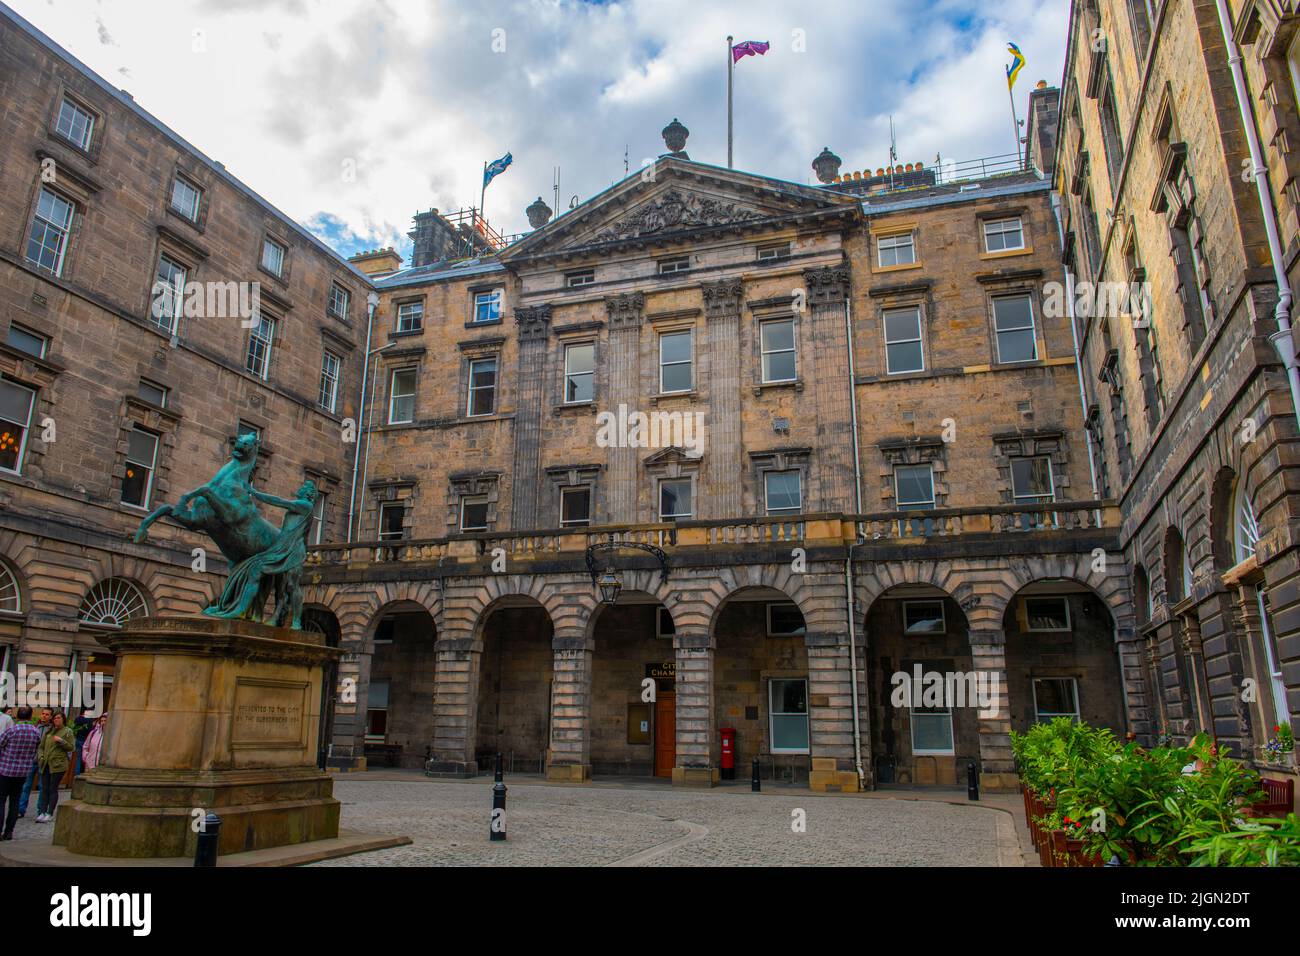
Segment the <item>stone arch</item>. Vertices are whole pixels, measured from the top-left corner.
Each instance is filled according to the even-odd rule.
[[[1210,545],[1214,569],[1218,574],[1227,570],[1237,563],[1234,557],[1234,545],[1233,530],[1235,497],[1237,489],[1237,473],[1230,467],[1225,465],[1220,467],[1209,482],[1209,496],[1210,506],[1209,523]]]
[[[921,584],[934,586],[951,597],[960,605],[972,627],[971,613],[966,606],[975,593],[975,585],[967,573],[961,572],[952,562],[944,560],[926,560],[922,561],[889,561],[872,563],[868,571],[859,571],[855,566],[855,607],[857,611],[857,626],[864,627],[870,608],[885,593],[899,586]]]
[[[1166,529],[1162,544],[1161,561],[1165,600],[1168,605],[1178,604],[1189,596],[1187,583],[1192,571],[1187,565],[1188,558],[1185,539],[1180,529],[1172,524]]]
[[[148,589],[136,579],[122,575],[112,575],[98,580],[87,589],[79,602],[77,613],[78,621],[84,624],[97,624],[101,622],[90,620],[83,615],[98,614],[111,613],[110,606],[119,607],[133,619],[151,616],[155,613],[155,602]],[[138,608],[141,613],[129,613]],[[118,627],[126,621],[118,620]]]
[[[16,562],[7,557],[0,550],[0,610],[18,614],[25,614],[30,606],[30,594],[26,581],[26,576]]]
[[[1068,580],[1091,589],[1103,602],[1117,628],[1132,628],[1134,619],[1129,586],[1125,577],[1126,563],[1121,555],[1108,553],[1101,556],[1100,569],[1098,559],[1091,553],[1037,556],[1009,561],[999,569],[998,579],[978,608],[967,612],[973,626],[999,628],[1012,601],[1021,590],[1032,583],[1045,580]]]
[[[705,591],[699,594],[697,601],[708,608],[707,634],[714,635],[717,626],[719,615],[735,594],[753,589],[768,589],[781,592],[798,607],[804,618],[807,633],[825,632],[844,625],[843,602],[843,583],[840,577],[840,611],[837,618],[832,609],[826,607],[815,592],[815,574],[794,572],[787,563],[722,568],[714,577]]]
[[[365,642],[371,641],[382,611],[392,605],[406,603],[421,606],[437,623],[442,601],[434,582],[424,581],[395,581],[371,584],[358,589],[316,584],[305,587],[303,591],[304,604],[313,603],[329,610],[338,620],[344,643]]]
[[[558,633],[562,622],[572,624],[580,615],[572,605],[566,604],[566,595],[543,575],[519,574],[502,574],[474,580],[467,587],[450,581],[446,582],[439,621],[445,633],[472,637],[476,642],[481,640],[482,628],[489,610],[504,599],[515,597],[530,598],[544,609]]]

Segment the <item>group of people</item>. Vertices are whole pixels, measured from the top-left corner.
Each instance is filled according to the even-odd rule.
[[[0,840],[11,840],[17,819],[26,815],[33,785],[38,787],[36,823],[51,823],[54,818],[61,786],[70,785],[73,777],[99,765],[108,718],[107,712],[94,717],[83,710],[69,723],[63,709],[42,707],[34,720],[32,706],[0,710],[0,819],[4,820]]]

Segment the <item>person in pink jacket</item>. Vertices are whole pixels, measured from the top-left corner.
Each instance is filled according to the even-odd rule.
[[[100,761],[103,739],[109,714],[105,713],[99,716],[86,738],[82,750],[83,771],[92,769],[97,766]]]

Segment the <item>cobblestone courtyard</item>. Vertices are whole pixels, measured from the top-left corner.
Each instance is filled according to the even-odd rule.
[[[927,799],[906,799],[887,792],[868,795],[819,795],[800,789],[767,788],[762,794],[751,794],[747,785],[703,791],[683,791],[653,784],[596,783],[585,787],[550,785],[537,778],[508,779],[508,842],[488,842],[491,778],[449,782],[393,772],[339,777],[335,787],[345,829],[368,834],[402,834],[413,838],[411,845],[314,864],[325,866],[493,865],[670,866],[733,865],[850,865],[975,866],[1022,865],[1012,816],[991,807],[942,802],[952,794],[938,792]],[[806,832],[794,832],[795,810],[806,811]]]

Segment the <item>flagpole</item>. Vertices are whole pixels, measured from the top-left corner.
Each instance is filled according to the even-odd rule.
[[[1019,161],[1021,145],[1019,130],[1019,122],[1014,102],[1014,98],[1013,83],[1009,83],[1009,96],[1013,120],[1013,130],[1015,146],[1015,151]]]
[[[487,178],[486,174],[487,170],[487,161],[484,161],[479,212],[480,219],[484,219],[483,210],[485,199],[485,191],[487,182]]]
[[[733,37],[729,35],[727,39],[727,62],[728,66],[727,81],[727,168],[733,168],[733,81],[734,68]]]

